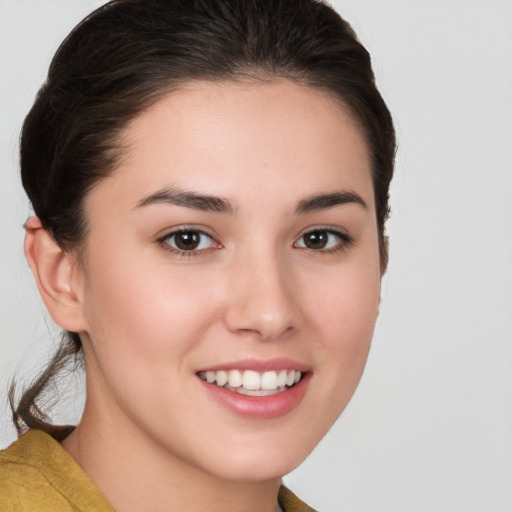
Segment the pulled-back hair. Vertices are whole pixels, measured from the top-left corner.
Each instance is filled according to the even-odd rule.
[[[323,90],[338,99],[352,115],[366,139],[371,158],[382,271],[387,265],[385,222],[389,214],[388,191],[393,172],[395,149],[395,135],[390,114],[376,87],[369,54],[359,42],[350,26],[327,4],[318,0],[114,0],[99,8],[80,23],[60,46],[50,66],[48,75],[23,126],[21,141],[21,169],[23,185],[41,223],[64,251],[77,250],[87,234],[87,220],[84,214],[84,198],[96,183],[113,172],[123,154],[122,135],[128,123],[165,95],[190,81],[227,81],[284,79]],[[77,333],[65,333],[61,346],[46,370],[24,394],[16,406],[12,388],[10,395],[15,425],[20,433],[29,428],[39,428],[57,437],[62,436],[37,403],[63,364],[81,356],[81,342]]]

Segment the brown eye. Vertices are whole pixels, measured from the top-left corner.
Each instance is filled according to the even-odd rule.
[[[172,233],[163,239],[162,241],[167,244],[172,248],[179,251],[186,252],[198,251],[206,249],[212,246],[213,242],[212,238],[205,233],[197,230],[184,230]]]
[[[315,229],[304,234],[294,245],[299,248],[305,248],[318,251],[327,251],[347,248],[352,243],[352,239],[347,235],[333,230],[321,229]]]
[[[319,250],[319,249],[323,249],[327,246],[329,239],[329,234],[324,231],[313,231],[303,236],[304,244],[307,248]]]

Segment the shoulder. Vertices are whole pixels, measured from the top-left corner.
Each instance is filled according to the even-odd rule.
[[[62,497],[53,489],[38,467],[37,457],[31,457],[34,446],[34,439],[26,439],[34,436],[27,434],[14,443],[7,449],[0,451],[0,511],[18,512],[19,511],[40,510],[48,504],[55,507],[59,506],[60,511],[74,510],[62,502]]]
[[[279,491],[279,504],[283,511],[284,512],[316,512],[315,510],[303,502],[293,493],[289,489],[282,485]]]
[[[0,460],[0,512],[27,512],[37,510],[57,510],[65,512],[79,510],[74,507],[47,482],[38,471],[32,468],[15,464],[5,464]]]
[[[57,511],[66,512],[92,510],[109,512],[113,510],[98,490],[79,466],[56,441],[47,434],[39,431],[28,431],[7,449],[0,451],[0,512]]]

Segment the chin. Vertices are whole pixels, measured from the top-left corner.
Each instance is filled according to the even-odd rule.
[[[224,452],[220,458],[222,464],[218,463],[219,455],[209,454],[213,462],[209,464],[211,472],[215,473],[220,477],[227,480],[242,482],[253,482],[280,479],[298,467],[310,454],[317,442],[309,440],[299,439],[290,428],[285,440],[276,437],[272,439],[262,439],[257,436],[250,444],[226,447]]]
[[[218,467],[216,471],[218,476],[226,480],[243,483],[259,482],[273,480],[279,480],[299,466],[306,456],[292,459],[284,458],[281,453],[268,454],[262,461],[261,452],[258,458],[248,459],[241,461],[235,457],[230,460],[224,460],[224,467],[219,471]]]

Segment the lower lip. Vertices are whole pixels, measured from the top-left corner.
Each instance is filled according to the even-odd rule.
[[[265,396],[249,396],[240,394],[199,379],[201,383],[207,391],[218,402],[232,412],[240,416],[251,418],[266,419],[276,418],[285,415],[299,405],[307,390],[311,374],[304,375],[300,382],[292,387],[273,395]]]

